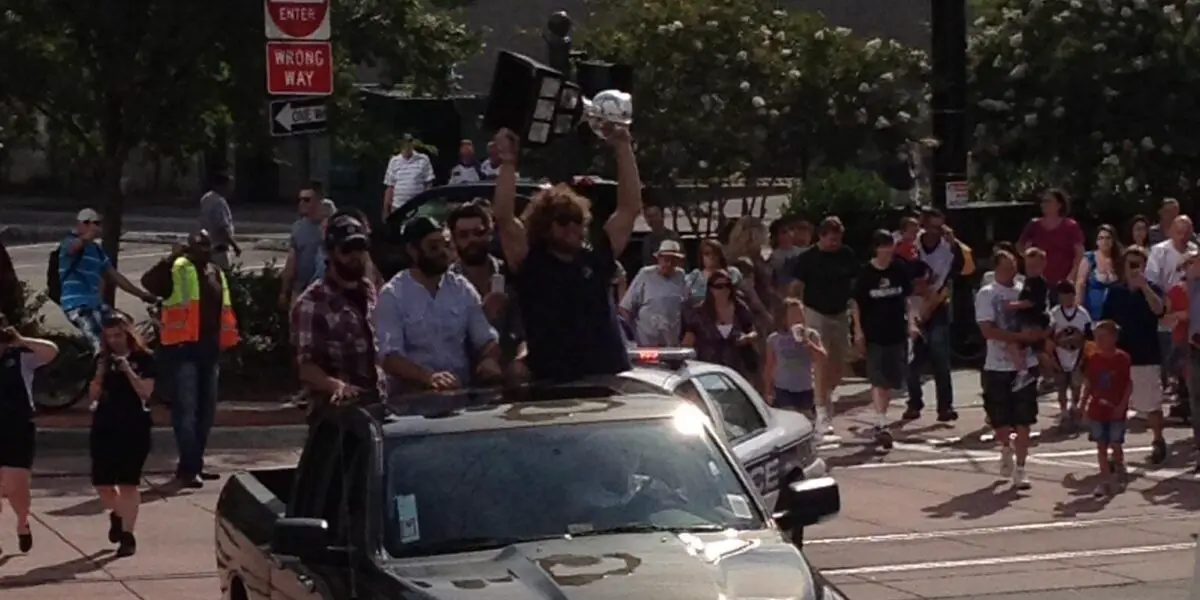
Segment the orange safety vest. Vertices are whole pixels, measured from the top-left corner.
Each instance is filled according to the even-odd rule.
[[[170,346],[200,341],[200,279],[196,268],[190,260],[185,257],[178,257],[171,266],[172,294],[163,302],[161,342],[164,346]],[[239,341],[237,322],[231,303],[228,283],[225,274],[221,271],[222,297],[221,328],[219,335],[219,348],[223,350],[235,346]]]

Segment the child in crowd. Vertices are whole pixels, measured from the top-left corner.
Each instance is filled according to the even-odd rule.
[[[1103,320],[1094,326],[1096,350],[1087,360],[1082,398],[1084,409],[1091,426],[1090,439],[1097,444],[1097,456],[1102,480],[1094,493],[1097,498],[1109,495],[1118,490],[1125,472],[1123,445],[1125,439],[1127,410],[1133,390],[1131,370],[1132,364],[1130,356],[1116,346],[1120,327],[1112,320]]]
[[[900,220],[900,227],[896,235],[895,254],[896,256],[908,261],[914,261],[918,260],[917,240],[920,230],[920,224],[918,220],[911,216],[906,216]]]
[[[780,408],[797,411],[808,415],[810,419],[815,419],[813,380],[814,361],[825,359],[827,354],[818,332],[805,324],[804,307],[800,299],[788,296],[783,302],[783,313],[779,328],[767,337],[764,374],[767,403]]]
[[[1085,309],[1079,305],[1074,285],[1066,280],[1055,285],[1058,304],[1049,312],[1049,326],[1051,334],[1046,343],[1046,351],[1041,360],[1048,373],[1054,373],[1060,411],[1059,428],[1071,430],[1078,421],[1080,396],[1083,379],[1083,348],[1092,324],[1092,318]]]
[[[1024,254],[1025,264],[1025,274],[1017,300],[1009,303],[1007,309],[1016,313],[1018,328],[1021,332],[1046,330],[1049,324],[1047,309],[1049,292],[1047,283],[1043,275],[1046,259],[1045,251],[1035,247],[1026,250]],[[1020,344],[1010,344],[1009,351],[1013,364],[1022,364],[1024,351],[1027,347]],[[1032,374],[1027,368],[1019,373],[1013,384],[1014,389],[1020,389],[1027,385]]]

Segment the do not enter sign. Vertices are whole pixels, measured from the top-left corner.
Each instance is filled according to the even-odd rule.
[[[264,0],[266,38],[277,40],[312,40],[322,41],[330,39],[330,0]]]

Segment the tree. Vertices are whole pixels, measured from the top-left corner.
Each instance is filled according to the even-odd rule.
[[[645,179],[662,184],[678,178],[721,181],[738,176],[750,178],[802,177],[815,166],[837,167],[888,160],[916,137],[922,113],[923,98],[922,75],[927,66],[923,53],[890,41],[857,39],[845,28],[833,29],[816,13],[782,11],[763,0],[618,0],[606,3],[595,25],[583,33],[585,46],[593,57],[635,65],[635,129]]]
[[[232,0],[197,3],[160,0],[0,0],[0,106],[19,106],[46,119],[50,143],[77,152],[82,164],[89,166],[104,198],[106,221],[104,248],[115,260],[122,226],[122,172],[133,149],[148,146],[168,156],[191,156],[216,142],[223,149],[230,131],[242,133],[239,143],[264,143],[266,135],[262,3]],[[353,69],[359,64],[384,64],[391,79],[436,92],[450,86],[449,68],[479,46],[473,36],[446,13],[431,13],[419,0],[347,0],[334,5],[335,56],[338,62],[335,126],[355,132]]]
[[[989,193],[1007,195],[1014,185],[1029,190],[1033,183],[1067,183],[1077,197],[1086,197],[1093,212],[1110,212],[1113,208],[1153,196],[1185,194],[1200,185],[1196,165],[1200,146],[1193,133],[1200,124],[1200,29],[1200,2],[1156,0],[989,0],[981,4],[969,44],[970,82],[976,119],[974,161],[978,177]]]

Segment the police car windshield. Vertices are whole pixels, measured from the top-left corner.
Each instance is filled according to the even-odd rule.
[[[762,529],[765,523],[733,469],[706,431],[681,427],[673,419],[541,426],[515,429],[435,435],[392,441],[387,450],[386,473],[387,512],[384,543],[391,556],[408,557],[478,550],[520,542],[605,531],[707,531],[725,529]]]

